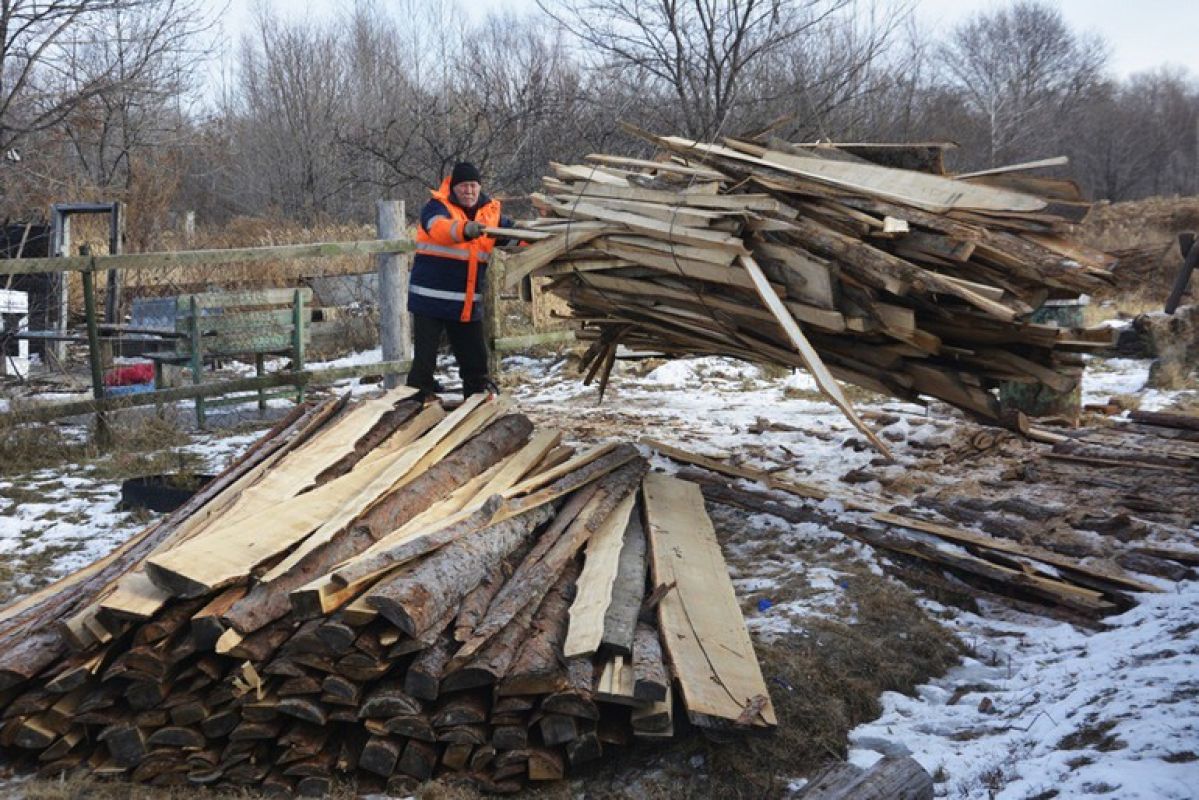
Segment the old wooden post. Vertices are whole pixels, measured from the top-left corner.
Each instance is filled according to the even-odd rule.
[[[292,371],[296,373],[302,372],[304,368],[305,353],[304,338],[304,326],[305,315],[303,293],[297,289],[293,296],[292,355]],[[305,396],[304,384],[300,383],[296,388],[296,403],[303,403]]]
[[[120,271],[116,269],[108,269],[107,274],[106,295],[104,321],[109,324],[115,324],[120,322],[120,300],[121,282]],[[111,204],[109,248],[109,255],[120,255],[123,251],[122,238],[124,223],[123,204],[118,201]]]
[[[378,256],[378,275],[380,326],[380,336],[383,361],[411,361],[413,349],[410,316],[406,310],[409,257],[405,254],[385,253]],[[403,201],[381,200],[377,202],[377,224],[378,238],[386,240],[405,238],[405,210]],[[400,383],[400,375],[390,374],[385,377],[386,387],[393,388]]]
[[[504,271],[503,255],[497,250],[493,250],[485,284],[485,304],[483,312],[485,339],[488,349],[488,369],[493,381],[498,382],[501,357],[498,351],[497,342],[503,335],[503,323],[500,302],[500,297]]]
[[[1179,246],[1183,258],[1183,262],[1164,308],[1166,314],[1173,315],[1179,305],[1188,285],[1192,273],[1199,262],[1199,246],[1195,245],[1195,235],[1191,233],[1184,233],[1179,235]]]
[[[190,364],[193,384],[198,385],[202,383],[203,375],[203,367],[202,340],[199,319],[200,312],[197,297],[193,293],[189,300],[189,334]],[[195,399],[195,413],[198,427],[202,429],[206,426],[206,414],[204,400],[198,395]]]
[[[88,351],[94,400],[101,402],[104,398],[104,388],[98,330],[97,312],[95,298],[94,271],[90,269],[82,272],[82,277],[88,345]],[[96,411],[96,441],[102,447],[108,447],[111,443],[111,433],[105,413],[101,410]],[[81,255],[91,254],[81,248]]]

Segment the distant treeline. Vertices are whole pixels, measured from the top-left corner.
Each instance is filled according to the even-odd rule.
[[[1108,68],[1109,44],[1071,29],[1051,3],[1023,0],[981,13],[936,39],[921,30],[905,5],[834,0],[677,0],[543,0],[529,14],[492,16],[474,25],[460,6],[440,0],[359,1],[336,20],[287,21],[265,10],[235,48],[232,70],[216,87],[212,65],[220,44],[201,0],[5,0],[10,17],[0,58],[0,217],[23,218],[59,199],[124,199],[129,203],[130,249],[150,248],[175,211],[195,209],[201,224],[219,225],[238,215],[274,215],[306,223],[373,219],[375,199],[398,196],[414,207],[457,159],[480,163],[492,190],[513,197],[535,190],[550,161],[576,162],[590,152],[651,156],[642,142],[621,132],[618,122],[704,139],[762,134],[792,141],[955,141],[949,166],[962,171],[1067,154],[1070,174],[1092,198],[1123,200],[1158,194],[1199,194],[1199,87],[1194,76],[1167,68],[1119,79]]]

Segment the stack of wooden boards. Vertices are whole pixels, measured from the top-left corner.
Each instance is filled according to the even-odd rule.
[[[118,775],[153,784],[248,785],[281,795],[326,793],[338,772],[356,776],[360,790],[405,793],[417,782],[448,772],[491,791],[517,791],[526,780],[560,779],[571,768],[638,740],[670,738],[682,708],[690,725],[722,730],[771,729],[775,716],[698,486],[654,473],[632,445],[608,445],[577,453],[553,431],[538,430],[504,398],[473,397],[448,414],[438,405],[422,405],[404,388],[350,406],[343,397],[297,410],[181,509],[133,538],[110,556],[0,612],[0,748],[45,775]]]
[[[1109,284],[1113,258],[1068,239],[1064,229],[1089,211],[1071,182],[1029,177],[1016,168],[954,178],[941,174],[940,159],[921,159],[919,169],[893,167],[919,147],[813,146],[731,140],[712,145],[638,132],[669,156],[660,162],[593,154],[586,165],[557,165],[534,200],[544,216],[516,234],[533,244],[506,258],[506,280],[511,289],[528,276],[548,278],[548,291],[565,299],[582,327],[579,336],[594,341],[585,358],[588,382],[598,374],[602,392],[619,346],[677,356],[715,354],[808,369],[828,396],[885,452],[849,407],[834,378],[899,398],[936,397],[992,423],[1022,426],[1019,414],[1005,414],[992,390],[1004,382],[1037,383],[1065,393],[1078,383],[1083,352],[1112,344],[1111,333],[1029,323],[1028,317],[1048,299],[1072,300]]]

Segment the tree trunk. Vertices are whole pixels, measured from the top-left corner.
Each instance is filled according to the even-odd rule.
[[[512,664],[504,673],[500,691],[504,694],[547,694],[560,688],[563,682],[562,649],[569,622],[569,608],[572,601],[579,571],[577,565],[572,562],[546,596],[533,618],[532,626]]]
[[[528,437],[533,425],[523,415],[509,415],[493,423],[444,459],[373,507],[329,542],[309,553],[289,571],[275,580],[255,587],[225,615],[225,620],[245,634],[283,616],[290,610],[289,592],[327,573],[333,566],[358,554],[376,541],[518,449]]]
[[[500,590],[472,639],[464,644],[454,660],[460,662],[473,655],[506,625],[527,605],[538,604],[554,582],[565,565],[628,493],[635,490],[648,467],[644,459],[638,458],[602,479],[595,495],[588,503],[588,507],[566,530],[537,563],[531,563],[532,551],[509,582]]]
[[[634,696],[639,700],[654,702],[665,700],[669,681],[663,658],[658,631],[644,623],[639,623],[636,630],[632,656],[632,662],[634,674]]]
[[[932,777],[911,757],[899,758],[885,757],[866,770],[851,764],[838,765],[813,779],[798,796],[802,800],[931,800],[934,795],[934,785]]]
[[[404,573],[382,581],[366,594],[367,603],[405,633],[415,637],[428,629],[431,624],[449,610],[457,608],[462,598],[479,584],[488,571],[496,566],[524,541],[535,529],[552,518],[552,509],[540,505],[521,515],[481,530],[477,534],[455,541]]]

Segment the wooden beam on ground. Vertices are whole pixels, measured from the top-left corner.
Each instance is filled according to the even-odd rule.
[[[562,652],[566,658],[593,654],[598,650],[604,634],[604,624],[618,572],[619,562],[624,537],[636,499],[636,492],[628,495],[588,540],[584,567],[578,579],[576,596],[569,609],[569,628]]]
[[[697,485],[652,472],[643,481],[653,586],[672,586],[658,606],[659,628],[692,723],[703,726],[738,723],[747,709],[760,705],[760,712],[748,723],[756,727],[774,727],[778,722],[710,519],[705,511],[703,497]]]

